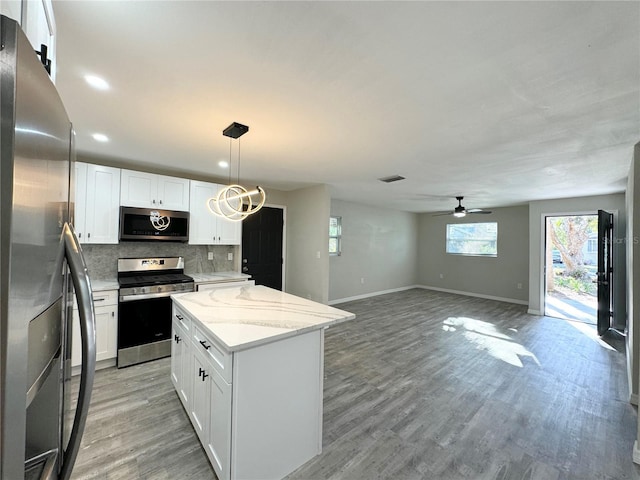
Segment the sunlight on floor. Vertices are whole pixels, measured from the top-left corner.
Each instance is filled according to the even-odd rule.
[[[597,343],[602,347],[608,350],[617,351],[616,349],[604,341],[598,336],[596,328],[592,325],[586,324],[582,322],[578,321],[567,321],[567,323],[585,335],[589,338]]]
[[[586,300],[582,302],[578,300],[570,299],[561,299],[547,293],[545,300],[545,314],[552,317],[583,321],[591,323],[595,323],[596,319],[597,311],[592,305],[588,304]]]
[[[467,317],[450,317],[443,322],[443,330],[450,332],[454,332],[460,330],[464,337],[472,343],[479,349],[484,350],[496,359],[503,361],[511,365],[521,368],[523,368],[522,357],[530,357],[536,364],[540,366],[539,362],[535,355],[522,345],[518,343],[507,335],[499,332],[493,324]]]

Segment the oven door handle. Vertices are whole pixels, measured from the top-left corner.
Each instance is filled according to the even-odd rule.
[[[168,297],[174,294],[179,293],[187,293],[187,291],[181,292],[173,291],[175,292],[164,292],[144,294],[120,295],[118,300],[121,302],[128,302],[132,301],[150,299]]]

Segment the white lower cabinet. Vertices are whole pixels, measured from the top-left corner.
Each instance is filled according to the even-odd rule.
[[[211,369],[211,373],[207,380],[208,387],[207,388],[210,412],[207,427],[207,440],[204,442],[207,455],[214,468],[219,479],[229,478],[231,426],[231,409],[232,391],[231,386],[220,376],[216,370]]]
[[[192,371],[190,324],[186,319],[174,317],[173,321],[172,330],[171,369],[171,376],[172,382],[184,406],[185,410],[189,411],[191,400],[191,371]]]
[[[191,379],[193,387],[192,390],[192,400],[189,412],[195,430],[202,444],[206,444],[208,440],[208,432],[209,428],[208,421],[210,407],[209,398],[209,383],[205,379],[211,374],[206,372],[209,370],[206,358],[195,348],[192,357],[192,364]]]
[[[117,342],[118,294],[117,290],[110,291],[93,292],[93,297],[96,325],[96,362],[101,362],[107,360],[115,359],[117,352]],[[72,367],[76,367],[82,365],[81,337],[79,315],[76,304],[73,311],[72,328]]]
[[[231,360],[207,339],[198,328],[194,326],[187,315],[174,307],[173,318],[173,336],[171,366],[171,375],[172,381],[202,445],[219,479],[229,479],[231,427],[231,387],[216,369],[226,366],[226,360]],[[229,361],[228,369],[232,368]]]
[[[206,325],[187,313],[173,301],[173,322],[172,381],[209,460],[219,480],[252,480],[281,479],[320,452],[322,443],[322,386],[324,331],[320,329],[238,351],[228,352],[208,334]],[[191,344],[187,347],[179,347],[186,342],[175,340],[186,334],[185,324],[189,326]]]

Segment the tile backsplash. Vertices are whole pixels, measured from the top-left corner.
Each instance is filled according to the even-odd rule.
[[[185,258],[185,274],[206,273],[212,273],[226,271],[238,271],[240,246],[216,245],[191,245],[182,243],[160,242],[122,242],[114,245],[90,244],[83,244],[82,248],[89,273],[91,278],[106,280],[115,280],[117,276],[117,259],[131,257],[137,258],[146,257],[162,257],[181,256]],[[213,252],[213,260],[208,260],[208,252]],[[233,260],[228,260],[228,253],[233,253]]]

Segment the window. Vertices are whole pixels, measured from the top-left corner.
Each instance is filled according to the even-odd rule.
[[[596,238],[590,238],[589,240],[588,238],[587,248],[587,252],[590,253],[597,253],[598,249],[598,239]]]
[[[341,255],[341,217],[337,216],[331,216],[329,224],[329,255]]]
[[[486,223],[454,224],[447,224],[446,239],[446,253],[453,254],[475,256],[497,256],[497,222],[488,222]]]

